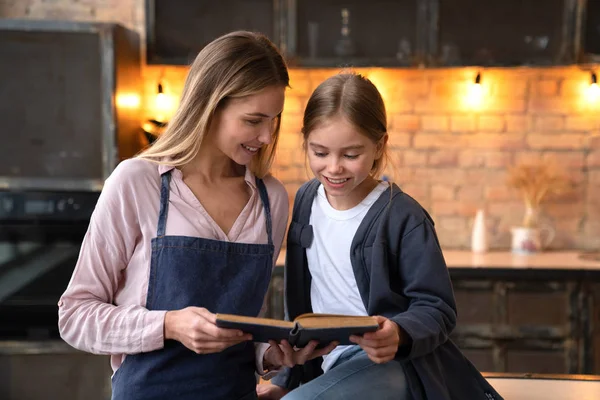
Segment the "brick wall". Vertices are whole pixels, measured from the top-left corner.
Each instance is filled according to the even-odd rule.
[[[388,110],[392,165],[387,172],[403,189],[422,203],[434,217],[441,242],[445,248],[465,248],[469,246],[471,224],[476,210],[481,207],[487,210],[493,248],[508,248],[510,241],[509,227],[520,223],[524,207],[517,194],[505,185],[507,167],[522,160],[555,159],[565,168],[574,183],[573,192],[544,204],[545,220],[554,226],[558,232],[551,248],[600,248],[600,136],[600,105],[585,98],[590,76],[579,67],[515,68],[482,70],[483,97],[478,105],[469,104],[466,99],[477,70],[470,68],[442,69],[362,69],[382,91]],[[25,18],[63,18],[67,19],[116,21],[139,32],[144,39],[144,0],[0,0],[0,17]],[[282,134],[274,174],[285,183],[292,199],[296,190],[308,177],[300,147],[299,132],[303,107],[313,87],[337,70],[293,69],[283,119]],[[154,115],[154,96],[158,80],[162,79],[168,92],[175,97],[180,91],[187,71],[185,67],[148,66],[144,69],[145,85],[144,105],[148,116]]]

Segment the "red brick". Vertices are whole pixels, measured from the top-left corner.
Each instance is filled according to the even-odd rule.
[[[554,96],[558,95],[559,87],[559,82],[556,80],[542,80],[533,83],[533,96]]]
[[[419,166],[426,166],[427,164],[428,153],[424,151],[406,150],[408,151],[403,152],[403,165],[408,167]]]
[[[567,114],[575,110],[577,106],[575,99],[570,98],[558,97],[533,97],[529,102],[529,111],[533,113],[544,113]]]
[[[583,78],[585,79],[578,79],[574,80],[574,79],[565,80],[561,83],[560,88],[560,95],[564,97],[576,97],[584,96],[588,88],[591,80]]]
[[[496,171],[488,169],[468,169],[465,174],[463,185],[486,185],[491,184],[491,185],[503,183],[506,181],[506,173],[503,171]]]
[[[479,134],[473,135],[468,138],[468,146],[472,148],[483,149],[519,149],[524,147],[524,135],[512,134],[499,134],[492,133],[488,134]]]
[[[286,183],[300,182],[306,180],[306,174],[301,167],[289,167],[287,168],[281,168],[273,169],[272,172],[274,176],[285,184]]]
[[[515,152],[514,157],[514,164],[516,165],[525,163],[526,164],[538,162],[542,162],[542,153],[539,151],[523,150],[518,152]]]
[[[598,129],[599,125],[599,120],[600,119],[588,116],[583,117],[579,116],[567,116],[566,120],[566,124],[565,126],[567,130],[572,131],[589,131]]]
[[[526,139],[528,146],[533,149],[554,149],[577,150],[585,147],[585,135],[581,134],[570,134],[564,133],[562,134],[529,134]]]
[[[429,154],[429,165],[433,167],[456,167],[458,163],[457,157],[457,153],[453,151],[449,150],[441,150],[439,151],[435,151]]]
[[[388,131],[389,138],[388,143],[389,148],[407,148],[412,147],[413,135],[409,133],[402,131],[390,130],[392,131]]]
[[[447,116],[433,115],[434,116],[424,115],[421,120],[422,130],[429,132],[448,131],[449,129],[449,120]]]
[[[504,201],[515,200],[516,192],[509,189],[507,185],[496,185],[494,186],[487,186],[484,191],[484,196],[485,200],[490,201]]]
[[[402,131],[411,132],[417,131],[421,129],[421,123],[419,115],[407,114],[394,114],[391,119],[391,124],[394,129]]]
[[[557,131],[564,130],[565,126],[565,118],[562,116],[538,116],[535,120],[535,127],[536,131],[540,132],[551,131]]]
[[[500,116],[481,115],[478,119],[478,130],[484,132],[500,132],[504,131],[505,127],[505,122],[504,117]]]
[[[510,79],[502,79],[494,80],[492,87],[491,95],[501,97],[525,97],[528,88],[528,84],[527,80],[518,79],[518,78],[511,77]],[[484,78],[482,75],[482,82]]]
[[[486,164],[485,162],[486,167],[493,168],[505,168],[512,165],[513,153],[511,152],[496,152],[492,151],[485,154],[486,160]]]
[[[456,187],[448,185],[442,184],[436,184],[431,186],[431,199],[434,200],[444,200],[442,201],[454,200],[456,196]]]
[[[466,202],[462,201],[434,201],[431,208],[433,213],[438,216],[462,216],[469,217],[475,214],[478,208],[476,204],[470,204]]]
[[[487,205],[487,209],[489,216],[497,216],[507,220],[508,225],[518,224],[522,221],[524,209],[524,205],[523,201],[519,198],[518,200],[513,200],[498,202],[491,202]]]
[[[554,218],[575,218],[580,216],[583,205],[582,200],[578,203],[562,204],[559,203],[547,202],[544,205],[544,212]]]
[[[467,111],[469,110],[465,107],[464,96],[454,95],[456,96],[445,98],[438,98],[429,97],[416,100],[414,104],[414,111],[418,113],[435,113],[446,112],[450,113],[454,112],[458,113]]]
[[[588,173],[588,180],[590,184],[590,185],[594,185],[599,186],[600,184],[600,170],[590,170]]]
[[[446,134],[441,133],[439,134],[432,134],[420,133],[415,135],[413,144],[415,148],[464,148],[468,143],[468,139],[466,135]]]
[[[526,102],[525,98],[503,97],[497,97],[493,98],[489,98],[487,103],[485,105],[484,110],[491,113],[508,113],[525,112],[526,108]]]
[[[285,98],[285,103],[284,108],[286,113],[290,113],[303,114],[304,112],[305,105],[307,98],[303,96],[299,96],[291,95],[291,91]]]
[[[421,182],[440,183],[454,185],[460,185],[464,183],[466,171],[458,168],[415,168],[414,175],[415,182]]]
[[[429,80],[425,79],[416,79],[412,80],[406,80],[398,81],[395,87],[395,92],[398,96],[403,97],[407,97],[411,98],[427,96],[430,90],[430,84]]]
[[[418,184],[414,183],[410,183],[406,184],[403,184],[401,188],[406,193],[421,203],[426,202],[429,197],[429,189],[430,189],[429,185]]]
[[[459,155],[459,166],[464,167],[484,167],[486,163],[486,158],[484,153],[480,151],[472,150],[463,150]]]
[[[288,94],[299,96],[304,96],[309,97],[313,90],[309,76],[308,70],[296,69],[289,69],[290,83],[290,87],[288,90]]]
[[[413,102],[405,98],[397,98],[393,96],[391,98],[386,100],[386,111],[389,113],[408,113],[413,111],[415,107]]]
[[[463,186],[458,189],[457,199],[463,201],[469,201],[476,202],[482,199],[482,186]]]
[[[456,116],[451,116],[450,121],[450,130],[453,132],[471,132],[475,131],[476,125],[476,121],[474,116],[466,116],[454,115]]]
[[[281,132],[278,141],[278,149],[291,149],[297,151],[299,155],[303,153],[302,149],[302,145],[303,141],[301,135],[297,133]]]
[[[543,160],[553,162],[560,166],[562,168],[582,168],[585,164],[585,156],[584,152],[580,151],[578,152],[545,152],[543,156]]]
[[[523,115],[508,115],[504,118],[506,118],[506,128],[507,132],[516,132],[521,133],[526,132],[530,130],[530,117]]]
[[[467,82],[443,80],[433,80],[431,83],[431,95],[435,97],[452,97],[459,93],[465,93],[469,87],[469,83]]]
[[[600,167],[600,151],[596,150],[591,152],[587,155],[586,163],[589,168],[595,168]]]
[[[586,138],[586,143],[589,148],[594,149],[600,149],[600,134],[595,134]]]
[[[443,226],[446,231],[463,233],[467,229],[468,225],[468,219],[464,217],[452,217],[445,216],[439,218],[436,222],[436,226]]]

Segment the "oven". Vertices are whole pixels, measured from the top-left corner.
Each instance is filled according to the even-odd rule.
[[[140,112],[142,86],[139,38],[136,34],[120,26],[112,24],[54,21],[0,20],[0,157],[0,399],[45,399],[49,398],[90,399],[106,399],[110,397],[110,369],[108,358],[79,352],[61,341],[58,330],[58,300],[68,284],[78,257],[80,246],[104,182],[120,160],[133,156],[143,145]]]

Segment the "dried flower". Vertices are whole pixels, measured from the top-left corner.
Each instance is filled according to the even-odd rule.
[[[523,163],[508,169],[508,185],[521,191],[527,211],[524,218],[523,226],[530,227],[535,225],[535,212],[540,206],[543,200],[550,195],[558,195],[563,193],[570,187],[570,182],[568,178],[553,161],[543,161]]]

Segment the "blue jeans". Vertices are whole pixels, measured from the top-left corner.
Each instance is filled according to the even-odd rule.
[[[371,361],[366,354],[359,346],[347,349],[332,366],[328,372],[288,393],[282,400],[301,400],[316,399],[323,400],[346,399],[372,399],[383,400],[387,399],[402,400],[408,399],[407,383],[402,365],[394,360],[384,364],[377,364]]]

